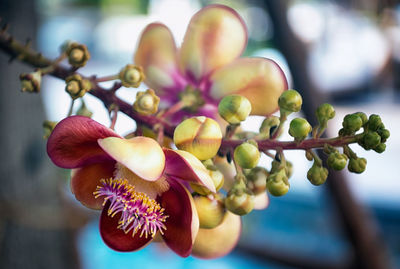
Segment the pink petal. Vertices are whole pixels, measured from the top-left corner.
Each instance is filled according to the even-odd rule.
[[[154,139],[139,136],[130,139],[126,139],[113,137],[98,140],[98,143],[104,151],[108,153],[115,160],[122,164],[138,176],[149,181],[155,181],[161,176],[165,166],[165,156],[160,146]]]
[[[114,250],[123,252],[134,251],[139,250],[144,247],[152,240],[151,236],[146,237],[144,236],[140,237],[140,230],[132,237],[132,232],[126,233],[122,230],[117,228],[121,213],[117,214],[113,217],[108,216],[107,211],[111,202],[107,202],[107,203],[103,209],[100,219],[100,234],[105,244],[109,247]]]
[[[102,209],[103,200],[101,197],[96,199],[93,193],[96,189],[96,187],[101,185],[100,180],[103,179],[107,179],[112,177],[115,169],[115,161],[108,161],[110,162],[105,162],[89,165],[79,168],[72,170],[72,173],[70,185],[72,193],[75,195],[76,199],[82,203],[85,206],[89,208],[98,210]]]
[[[71,116],[58,123],[49,138],[47,144],[47,153],[51,160],[58,166],[65,168],[77,168],[86,165],[108,160],[112,160],[100,147],[97,143],[98,138],[113,137],[121,137],[110,129],[87,117],[79,116]]]
[[[158,201],[165,210],[165,213],[168,217],[165,223],[166,229],[162,236],[167,246],[179,255],[186,258],[191,252],[193,243],[199,228],[199,221],[196,209],[195,208],[193,199],[190,193],[178,182],[173,180],[169,180],[170,189],[162,194],[161,197],[158,197]]]
[[[265,58],[241,58],[226,66],[215,71],[210,78],[211,82],[210,95],[217,100],[227,95],[234,94],[238,94],[248,98],[252,106],[251,115],[268,115],[274,112],[278,109],[278,99],[282,92],[287,90],[287,82],[284,74],[280,67],[272,60]]]
[[[200,229],[195,241],[192,251],[192,255],[200,258],[209,259],[213,259],[224,256],[231,252],[236,245],[240,237],[241,231],[241,221],[240,216],[234,214],[227,211],[221,224],[215,228],[211,229]]]
[[[160,23],[152,23],[147,26],[142,33],[141,37],[134,59],[135,63],[143,68],[146,76],[145,83],[150,87],[157,91],[157,93],[162,95],[164,90],[166,91],[182,87],[182,79],[176,64],[176,46],[171,32],[166,26]]]
[[[187,181],[197,183],[204,186],[213,192],[217,192],[216,191],[214,184],[209,174],[209,172],[201,162],[196,157],[189,153],[185,151],[179,150],[174,150],[163,148],[166,160],[165,174],[171,177],[178,178]]]
[[[245,48],[247,43],[247,32],[246,27],[242,19],[237,12],[227,6],[219,5],[210,5],[197,12],[191,20],[186,33],[179,56],[180,64],[184,74],[194,81],[199,82],[202,78],[206,76],[215,69],[231,62],[236,58],[240,56]]]

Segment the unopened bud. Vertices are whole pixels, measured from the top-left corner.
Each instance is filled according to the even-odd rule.
[[[356,132],[362,127],[363,123],[362,119],[357,115],[355,114],[349,114],[345,116],[342,123],[344,130],[346,133],[347,134],[351,134]]]
[[[257,147],[258,146],[256,146],[249,142],[245,142],[235,148],[234,153],[234,159],[236,163],[240,166],[245,169],[250,169],[256,167],[259,161],[260,157],[260,153]]]
[[[365,158],[359,158],[353,159],[355,158],[350,158],[348,166],[348,170],[351,172],[355,173],[359,173],[357,174],[364,172],[366,167],[367,161]]]
[[[347,163],[348,158],[347,157],[345,154],[341,154],[338,152],[333,152],[331,153],[330,153],[328,158],[327,161],[328,166],[334,169],[335,170],[341,170],[345,168]]]
[[[377,131],[377,132],[380,136],[381,138],[381,142],[385,143],[386,141],[390,136],[390,131],[384,128],[379,128]]]
[[[128,64],[121,70],[119,74],[119,78],[121,82],[124,87],[131,87],[136,88],[140,86],[141,82],[145,79],[145,74],[144,76],[143,70],[140,66],[136,66],[132,64]]]
[[[29,74],[24,73],[20,75],[21,87],[22,92],[27,92],[36,93],[40,92],[41,83],[41,79],[42,75],[40,70],[37,70],[39,71],[28,73]]]
[[[381,142],[381,138],[377,132],[371,131],[367,131],[363,136],[361,140],[359,142],[361,143],[359,143],[363,148],[367,150],[372,149],[378,146]]]
[[[222,222],[225,212],[224,204],[221,199],[217,199],[213,196],[200,196],[200,195],[193,198],[195,204],[199,219],[200,227],[201,228],[211,229],[217,227]]]
[[[77,111],[76,114],[77,115],[85,116],[91,118],[93,114],[92,111],[89,110],[86,106],[85,102],[83,102],[83,99],[81,99],[82,101],[81,105]]]
[[[254,195],[253,195],[246,190],[244,189],[238,189],[234,187],[228,192],[226,199],[225,200],[225,207],[231,212],[237,215],[245,215],[251,212],[254,208]]]
[[[75,74],[66,78],[66,89],[65,87],[66,92],[70,95],[72,99],[76,99],[82,97],[87,92],[91,90],[91,84],[89,80],[83,79],[79,74]]]
[[[370,115],[369,119],[367,125],[368,123],[368,129],[372,131],[376,131],[380,128],[382,127],[384,128],[382,121],[379,115],[373,114],[371,115]]]
[[[224,97],[220,102],[218,106],[218,111],[221,117],[231,124],[238,124],[246,119],[249,115],[251,111],[251,104],[249,100],[245,97],[240,95],[230,95]]]
[[[326,125],[327,121],[334,118],[335,116],[335,111],[332,105],[327,103],[324,103],[317,108],[316,113],[317,118],[320,125],[322,126]]]
[[[261,167],[255,167],[246,175],[247,181],[247,186],[251,192],[252,191],[255,195],[265,192],[266,188],[266,181],[268,176],[268,172],[265,168]]]
[[[265,118],[262,123],[259,129],[260,134],[264,134],[265,136],[265,137],[269,138],[269,137],[275,129],[276,128],[279,126],[280,122],[279,117],[274,116],[270,116],[266,118]]]
[[[138,92],[136,96],[136,99],[133,105],[133,109],[139,113],[145,115],[149,115],[153,114],[157,112],[160,99],[155,93],[153,89],[149,89],[144,92]]]
[[[173,140],[178,149],[188,151],[201,160],[206,160],[214,157],[217,153],[221,144],[222,138],[222,133],[218,123],[212,119],[202,116],[197,117],[193,117],[185,120],[178,125],[175,130]]]
[[[308,170],[307,175],[308,180],[314,185],[318,186],[324,184],[328,176],[328,169],[319,165],[315,162],[314,162],[313,166]]]
[[[375,152],[380,153],[384,152],[386,148],[386,144],[382,143],[381,143],[373,149]]]
[[[67,46],[66,51],[65,51],[68,58],[68,61],[70,65],[76,68],[82,67],[86,65],[87,62],[90,58],[90,54],[86,46],[87,45],[77,43],[75,42],[69,42]]]
[[[290,123],[289,134],[293,137],[300,140],[304,139],[310,133],[312,129],[311,125],[308,122],[308,121],[302,118],[294,118]]]
[[[297,112],[301,110],[302,102],[302,98],[300,94],[296,91],[294,90],[287,90],[282,93],[278,100],[278,104],[280,108],[286,111],[291,112]]]
[[[287,175],[286,174],[285,169],[281,169],[276,172],[269,175],[267,181],[267,188],[269,193],[274,196],[282,196],[286,194],[289,190],[290,186]]]

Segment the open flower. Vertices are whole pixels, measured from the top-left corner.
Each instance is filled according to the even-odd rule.
[[[197,115],[201,115],[215,118],[217,114],[217,106],[220,99],[228,94],[238,94],[244,96],[251,102],[253,115],[269,115],[278,109],[278,99],[282,92],[287,89],[287,81],[281,68],[273,61],[269,59],[256,57],[252,58],[238,58],[245,49],[247,42],[247,30],[242,18],[231,8],[221,5],[210,5],[197,12],[191,20],[184,38],[181,48],[177,49],[172,34],[166,26],[160,23],[153,23],[147,26],[143,32],[134,59],[136,64],[143,67],[146,78],[145,83],[155,90],[165,105],[170,105],[179,101],[188,89],[196,92],[196,99],[204,101],[196,111]],[[178,114],[176,120],[183,116]]]
[[[201,162],[189,153],[177,150],[163,149],[153,139],[145,137],[136,137],[129,139],[122,138],[112,130],[87,117],[79,116],[71,116],[58,123],[48,140],[47,151],[52,161],[57,165],[64,168],[72,168],[71,189],[77,199],[85,206],[94,209],[102,209],[100,220],[100,232],[104,241],[110,248],[120,251],[132,251],[140,249],[149,243],[157,233],[161,234],[166,244],[179,255],[185,257],[190,254],[199,228],[199,221],[192,197],[182,183],[186,181],[193,182],[204,186],[214,192],[215,188],[207,170]]]

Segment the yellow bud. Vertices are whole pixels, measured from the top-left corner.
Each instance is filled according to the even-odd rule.
[[[132,64],[128,64],[121,70],[119,74],[119,78],[121,82],[124,87],[132,87],[136,88],[140,86],[141,82],[145,79],[145,74],[144,76],[143,70],[140,66],[136,66]]]
[[[66,89],[65,87],[66,92],[70,95],[72,99],[76,99],[82,97],[87,92],[91,90],[91,84],[89,80],[83,79],[80,75],[76,74],[73,75],[66,78]]]
[[[250,101],[246,98],[240,95],[230,95],[223,98],[220,102],[218,106],[218,111],[221,117],[231,124],[238,124],[243,121],[247,118],[251,111],[251,105]]]
[[[212,119],[202,116],[197,117],[193,117],[185,120],[176,127],[173,138],[174,142],[178,149],[188,151],[199,159],[202,160],[206,160],[214,157],[217,153],[221,144],[222,137],[222,133],[219,126],[217,122]]]
[[[149,115],[153,114],[157,112],[160,99],[151,88],[146,91],[144,92],[138,92],[136,96],[136,100],[133,105],[133,109],[141,114],[145,115]]]
[[[245,215],[249,213],[253,210],[255,204],[254,199],[254,195],[251,194],[246,191],[241,189],[237,190],[238,189],[231,189],[233,190],[229,191],[225,200],[225,205],[228,210],[233,213],[239,215]]]
[[[213,181],[215,187],[217,191],[222,188],[222,187],[224,183],[224,178],[223,174],[219,171],[218,170],[214,171],[212,170],[208,170],[210,176]],[[205,188],[205,187],[195,183],[190,183],[190,185],[193,190],[194,191],[202,195],[207,195],[212,193],[209,189]]]
[[[85,66],[87,62],[90,58],[90,54],[86,46],[86,45],[81,44],[73,42],[69,42],[71,43],[68,43],[65,52],[68,58],[68,62],[74,67],[76,67],[76,68]]]
[[[265,192],[266,188],[266,183],[268,175],[268,171],[265,168],[261,167],[255,167],[246,175],[247,181],[247,187],[256,195]]]
[[[247,142],[245,142],[235,148],[234,153],[234,158],[238,165],[245,169],[249,169],[254,168],[258,164],[260,157],[260,153],[257,147],[251,143]]]
[[[209,229],[214,228],[222,222],[225,212],[224,206],[220,199],[215,198],[211,195],[207,197],[205,196],[195,196],[194,201],[198,215],[200,224],[200,228],[204,228]]]

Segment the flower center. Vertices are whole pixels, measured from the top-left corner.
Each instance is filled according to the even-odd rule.
[[[197,89],[190,85],[186,86],[185,90],[179,93],[179,97],[180,101],[184,104],[185,110],[187,110],[191,112],[197,112],[197,110],[205,104],[205,102],[202,96],[201,91]]]
[[[153,238],[158,231],[162,234],[166,227],[164,224],[168,216],[164,214],[164,209],[155,200],[150,198],[144,193],[135,191],[135,187],[129,184],[127,179],[111,179],[101,179],[102,186],[97,186],[96,190],[93,194],[97,197],[105,196],[103,206],[110,200],[110,205],[107,212],[109,216],[114,217],[117,213],[121,213],[117,228],[122,230],[126,233],[132,232],[132,238],[141,229],[140,237],[144,236],[147,238],[150,234]]]

